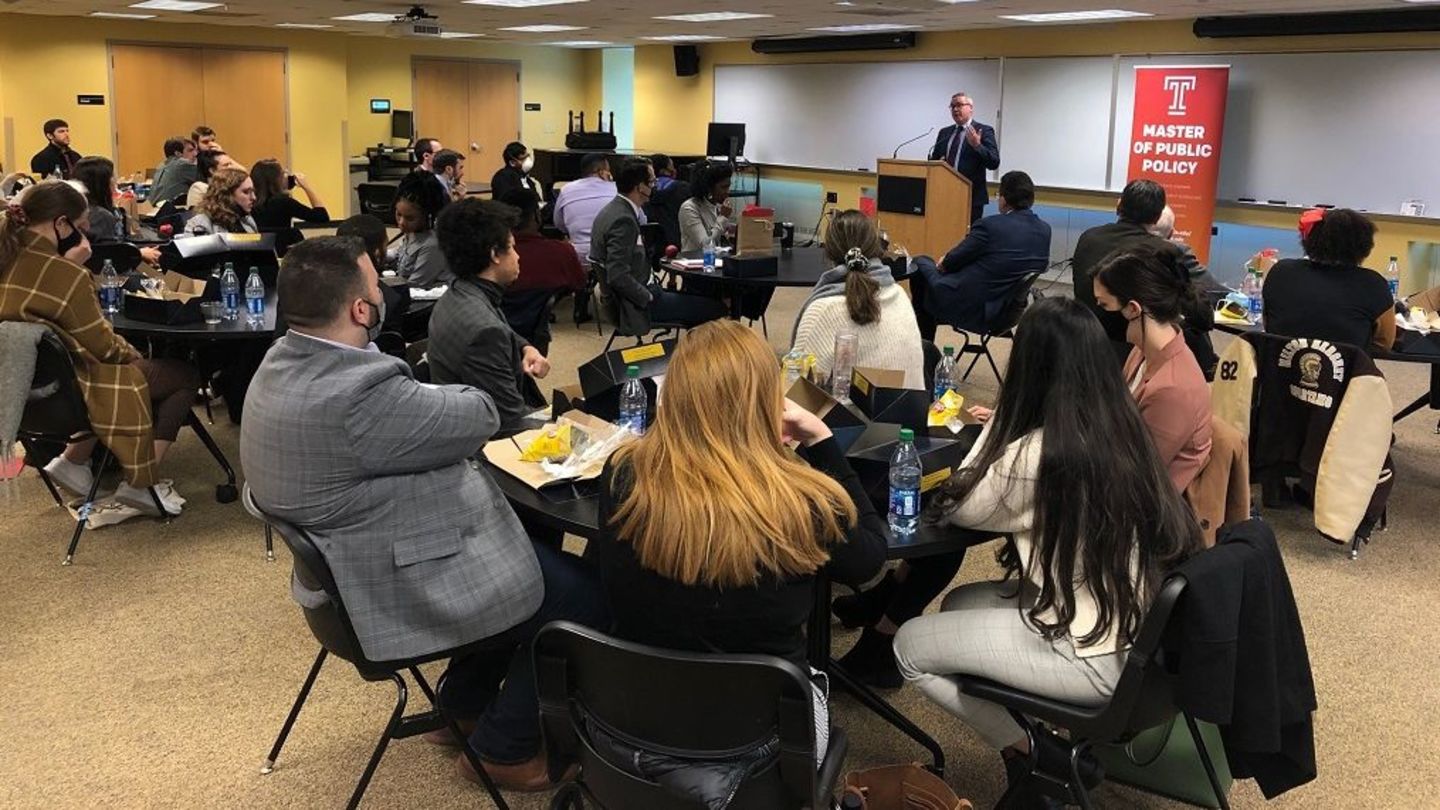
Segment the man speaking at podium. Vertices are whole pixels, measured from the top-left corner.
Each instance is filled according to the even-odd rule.
[[[951,96],[949,108],[954,124],[941,129],[929,155],[929,160],[943,160],[954,168],[972,184],[972,205],[969,222],[973,224],[980,219],[988,199],[985,171],[998,169],[1001,161],[993,127],[973,121],[973,100],[961,91]]]

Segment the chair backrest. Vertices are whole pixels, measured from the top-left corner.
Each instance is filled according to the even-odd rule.
[[[39,436],[54,437],[61,441],[74,434],[90,432],[88,412],[78,385],[72,359],[63,341],[52,331],[47,330],[38,344],[35,370],[19,427],[20,433]]]
[[[987,328],[988,333],[994,335],[1003,334],[1016,327],[1028,304],[1030,291],[1040,276],[1041,272],[1030,272],[1017,281],[1007,293],[1005,302]]]
[[[1166,667],[1161,652],[1161,642],[1186,586],[1186,579],[1181,574],[1171,574],[1164,581],[1153,599],[1130,650],[1105,715],[1112,727],[1086,735],[1098,739],[1119,739],[1166,721],[1176,713],[1173,687],[1174,675]]]
[[[369,183],[362,183],[357,186],[357,194],[360,205],[361,213],[374,215],[387,225],[392,226],[396,225],[394,210],[395,201],[398,194],[398,186],[391,184]]]
[[[607,807],[694,808],[696,803],[678,798],[657,784],[616,768],[599,755],[587,730],[586,719],[625,744],[657,754],[702,761],[733,759],[778,738],[778,759],[750,776],[742,785],[731,806],[774,808],[824,806],[817,793],[812,687],[807,677],[790,662],[770,656],[681,653],[618,640],[589,628],[566,622],[552,622],[541,629],[534,642],[535,669],[547,755],[552,774],[563,772],[571,763],[580,762],[583,783],[600,804]]]
[[[102,272],[105,260],[110,260],[116,271],[122,274],[131,272],[137,268],[142,260],[139,248],[127,242],[110,242],[92,245],[92,253],[85,265],[93,274]]]
[[[621,297],[610,290],[605,274],[603,262],[593,259],[588,260],[590,276],[595,286],[601,287],[602,293],[600,305],[615,327],[615,334],[627,337],[640,337],[651,333],[653,325],[650,320],[647,310],[638,310],[638,317],[643,318],[644,328],[637,330],[626,327],[626,320],[620,316]]]

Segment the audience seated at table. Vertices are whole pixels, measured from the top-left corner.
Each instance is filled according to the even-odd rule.
[[[215,172],[224,169],[235,169],[244,170],[243,166],[221,149],[201,150],[197,155],[196,166],[197,179],[187,190],[184,203],[186,208],[194,209],[198,207],[203,199],[208,188],[208,183]]]
[[[800,309],[793,331],[792,346],[816,357],[815,370],[824,377],[832,371],[835,337],[840,334],[854,334],[857,338],[856,366],[904,371],[906,388],[924,389],[924,358],[919,327],[909,299],[894,278],[890,267],[881,261],[883,246],[874,221],[853,208],[836,216],[827,233],[824,248],[826,259],[834,268],[824,273]]]
[[[593,153],[583,156],[580,166],[582,177],[565,185],[558,193],[553,208],[553,221],[556,228],[565,233],[578,257],[583,261],[589,254],[594,220],[599,211],[616,196],[617,192],[608,158],[605,154]]]
[[[534,158],[530,151],[522,142],[511,142],[504,147],[503,154],[504,166],[495,172],[491,181],[491,190],[492,198],[497,200],[516,188],[526,188],[533,192],[541,201],[542,211],[546,203],[546,193],[537,180],[529,175],[534,163]]]
[[[696,165],[691,186],[691,196],[680,205],[678,219],[681,239],[680,250],[688,252],[700,251],[707,239],[717,246],[726,239],[728,233],[735,225],[732,208],[728,202],[728,197],[734,172],[728,164],[707,162]]]
[[[275,230],[291,228],[295,220],[307,223],[321,223],[330,221],[330,215],[319,195],[309,183],[303,173],[288,173],[283,165],[276,159],[265,159],[255,163],[250,172],[255,189],[256,200],[253,215],[257,225],[263,230]],[[293,196],[291,188],[298,188],[304,192],[309,204],[302,203]]]
[[[387,266],[391,267],[413,287],[426,288],[453,282],[455,277],[439,247],[433,230],[436,218],[449,202],[443,189],[430,172],[417,170],[410,173],[400,181],[394,206],[396,222],[401,235],[387,252]]]
[[[1029,308],[1018,328],[1005,381],[994,413],[958,473],[949,479],[928,507],[924,519],[1011,536],[998,558],[1006,571],[1005,582],[976,582],[953,589],[945,598],[940,612],[907,620],[894,641],[894,653],[903,676],[936,704],[962,721],[1002,754],[1012,781],[1027,773],[1028,738],[1004,708],[963,694],[950,675],[986,677],[1041,696],[1081,706],[1102,705],[1110,699],[1142,620],[1165,575],[1201,547],[1200,529],[1157,458],[1143,420],[1118,373],[1104,331],[1083,305],[1066,298],[1046,298]],[[1039,769],[1059,777],[1069,773],[1069,743],[1042,731],[1037,738]],[[1082,780],[1099,775],[1088,753],[1078,763]]]
[[[984,334],[1014,293],[1014,288],[1027,274],[1044,272],[1049,264],[1051,227],[1033,212],[1034,186],[1029,175],[1020,171],[1009,171],[1000,178],[998,201],[1000,213],[976,221],[962,241],[948,252],[937,266],[929,257],[917,257],[910,287],[921,334],[927,340],[934,341],[938,324],[949,325],[971,333]]]
[[[656,184],[650,200],[645,209],[649,222],[661,224],[664,236],[663,245],[681,246],[682,240],[679,219],[680,208],[690,197],[691,183],[677,180],[677,170],[674,160],[666,154],[658,153],[651,157],[656,173]]]
[[[501,304],[506,290],[522,273],[512,230],[519,219],[515,209],[501,202],[476,200],[453,203],[442,212],[434,228],[441,248],[450,266],[457,269],[455,280],[436,304],[430,320],[429,362],[432,381],[438,384],[465,384],[485,391],[494,402],[502,430],[508,433],[520,429],[522,418],[546,403],[530,378],[544,378],[551,368],[546,357],[510,327]]]
[[[589,260],[599,273],[605,301],[612,302],[616,326],[623,334],[642,335],[649,333],[652,322],[678,324],[689,327],[724,316],[724,308],[720,301],[705,296],[662,289],[655,281],[650,260],[641,241],[640,219],[655,182],[653,168],[648,158],[632,157],[625,160],[617,177],[617,196],[602,209],[595,219]]]
[[[754,330],[728,319],[696,327],[680,341],[669,365],[656,417],[644,436],[614,453],[599,478],[599,536],[588,545],[586,556],[598,566],[620,638],[668,648],[701,652],[760,653],[782,657],[809,673],[804,630],[814,605],[816,577],[822,570],[834,580],[851,584],[865,581],[881,568],[886,554],[887,530],[828,428],[820,419],[784,398],[774,350]],[[824,677],[815,677],[817,730],[828,730]],[[799,457],[786,446],[791,440],[800,442]]]
[[[184,501],[170,485],[160,482],[157,468],[190,412],[200,378],[189,365],[176,360],[144,359],[132,345],[116,334],[100,310],[95,283],[83,264],[91,252],[83,231],[88,201],[64,181],[46,181],[25,189],[0,222],[0,320],[43,324],[53,330],[69,350],[94,433],[120,463],[125,477],[112,497],[126,506],[151,515],[159,514],[146,488],[153,486],[167,512],[178,513]],[[90,439],[70,444],[44,468],[58,484],[76,495],[87,495],[93,480],[88,463],[97,440]]]
[[[382,337],[377,342],[382,351],[404,357],[403,350],[408,339],[421,340],[427,335],[422,332],[413,337],[407,336],[404,324],[410,305],[408,289],[403,285],[381,284],[381,290],[384,301],[381,331]],[[384,267],[386,246],[389,239],[387,227],[383,221],[371,214],[355,214],[337,224],[335,236],[360,239],[373,266],[379,268]],[[392,334],[400,336],[399,342],[392,345],[387,336]],[[284,313],[277,313],[277,330],[279,315]]]
[[[1094,292],[1101,310],[1119,313],[1127,321],[1126,340],[1133,348],[1123,367],[1124,380],[1136,400],[1154,446],[1177,491],[1184,493],[1209,460],[1211,448],[1211,399],[1206,379],[1183,337],[1181,327],[1185,312],[1194,310],[1196,293],[1178,253],[1143,243],[1130,250],[1112,256],[1093,271]]]
[[[30,172],[40,179],[48,179],[58,174],[58,179],[71,179],[74,167],[82,157],[71,146],[71,133],[68,123],[61,119],[50,119],[44,123],[43,130],[47,145],[32,157],[30,164]]]
[[[113,244],[128,241],[130,237],[125,212],[115,207],[114,202],[117,190],[114,174],[114,164],[107,158],[96,156],[88,156],[81,159],[74,167],[74,178],[85,186],[88,205],[85,232],[91,245]],[[152,247],[143,247],[138,250],[148,264],[157,265],[160,259],[160,249]]]
[[[1353,345],[1367,351],[1388,350],[1394,345],[1396,334],[1394,303],[1384,276],[1361,265],[1374,248],[1375,224],[1365,216],[1349,209],[1313,209],[1302,215],[1299,227],[1305,258],[1280,260],[1265,275],[1263,291],[1265,331],[1283,336],[1312,338]]]
[[[468,192],[463,180],[465,164],[465,156],[456,150],[444,149],[433,156],[432,169],[434,176],[440,183],[450,201],[464,200]]]
[[[197,165],[197,149],[194,142],[181,136],[173,136],[166,139],[162,147],[164,158],[154,171],[147,199],[156,209],[165,202],[174,200],[182,194],[186,194],[190,186],[198,180]]]
[[[550,322],[554,300],[585,287],[586,274],[570,242],[545,237],[540,230],[539,200],[531,191],[517,188],[499,201],[516,208],[518,221],[514,229],[515,249],[520,261],[520,276],[506,289],[502,305],[506,318],[512,329],[544,355],[548,354],[551,337]],[[557,201],[557,217],[560,209]]]
[[[381,321],[379,278],[358,239],[323,236],[294,246],[282,263],[277,290],[291,328],[269,351],[250,388],[240,440],[241,461],[258,508],[306,531],[325,556],[365,654],[373,660],[393,660],[437,653],[489,639],[486,649],[451,661],[442,697],[446,710],[462,719],[471,746],[502,789],[533,790],[550,788],[541,739],[529,641],[547,621],[565,619],[603,628],[608,622],[600,585],[579,559],[532,543],[496,485],[468,461],[501,424],[491,397],[469,386],[426,386],[415,381],[404,361],[372,350],[371,337]],[[292,584],[295,598],[307,606],[327,597]],[[459,745],[447,730],[426,735],[434,743]],[[462,755],[455,766],[461,776],[478,781]]]
[[[255,206],[256,194],[254,182],[245,170],[237,168],[220,169],[212,175],[204,197],[198,207],[198,212],[185,223],[185,233],[192,235],[201,235],[223,233],[258,233],[259,229],[252,215]]]

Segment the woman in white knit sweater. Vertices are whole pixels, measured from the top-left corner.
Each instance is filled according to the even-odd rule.
[[[835,268],[823,274],[798,314],[791,345],[816,357],[816,370],[821,376],[830,374],[836,335],[847,333],[857,335],[856,366],[904,371],[906,388],[924,390],[924,360],[919,328],[909,299],[880,258],[884,248],[873,220],[853,208],[836,216],[825,238],[825,255]]]

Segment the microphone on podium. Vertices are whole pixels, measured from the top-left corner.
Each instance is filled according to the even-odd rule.
[[[898,158],[898,151],[902,148],[910,144],[920,140],[926,137],[934,132],[935,128],[932,126],[923,133],[898,145],[892,153],[892,159]]]

